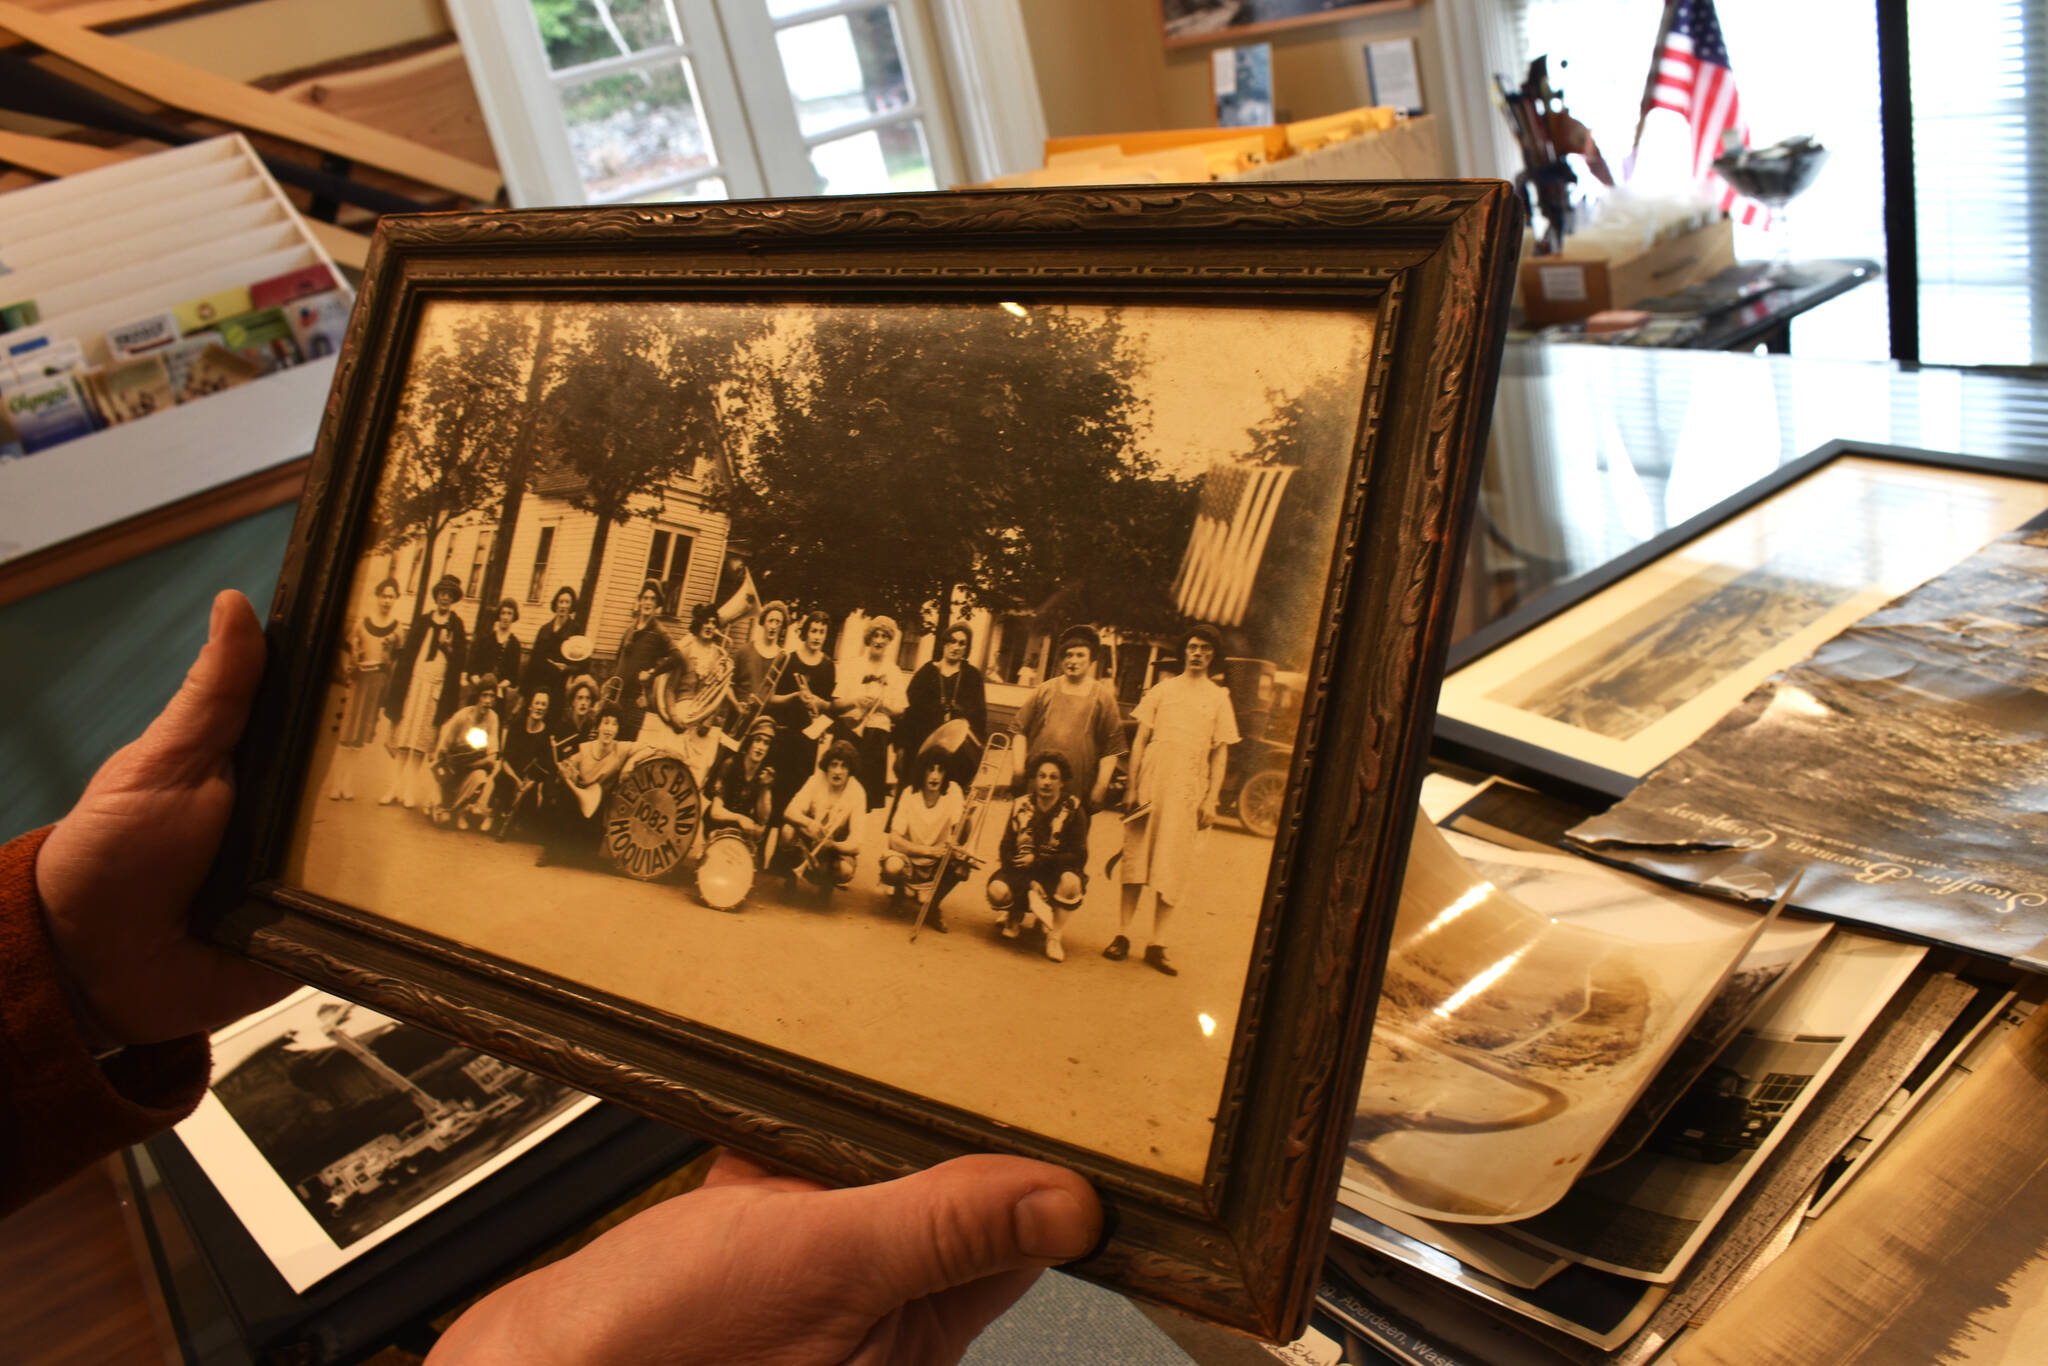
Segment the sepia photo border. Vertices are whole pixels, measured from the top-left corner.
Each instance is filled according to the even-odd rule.
[[[1071,1271],[1273,1341],[1295,1337],[1309,1313],[1408,841],[1452,617],[1456,557],[1469,523],[1502,346],[1521,214],[1500,182],[1407,182],[984,193],[387,217],[380,222],[270,616],[270,665],[237,761],[241,800],[209,894],[208,929],[216,940],[310,983],[826,1183],[884,1180],[971,1151],[1001,1151],[1067,1164],[1095,1183],[1110,1213],[1106,1242]],[[339,635],[422,309],[444,299],[986,302],[1017,298],[1159,306],[1315,306],[1353,310],[1373,320],[1372,352],[1272,861],[1204,1178],[1177,1180],[674,1018],[321,897],[283,880]]]
[[[1747,658],[1711,689],[1695,695],[1673,710],[1674,725],[1616,744],[1588,729],[1489,699],[1504,673],[1520,673],[1584,653],[1591,643],[1640,606],[1641,589],[1660,565],[1711,535],[1765,509],[1797,485],[1841,459],[1881,462],[1937,475],[1988,476],[2048,485],[2048,464],[1835,440],[1781,467],[1767,477],[1579,578],[1563,583],[1456,643],[1450,652],[1435,725],[1435,753],[1603,808],[1707,728],[1780,665],[1776,657],[1790,650],[1790,664],[1848,624],[1894,596],[1869,583],[1831,614],[1810,625],[1776,651]],[[2015,527],[2048,504],[2048,487],[2040,504],[2012,520]],[[1725,565],[1731,575],[1757,566]],[[1989,528],[1987,538],[2012,528]]]

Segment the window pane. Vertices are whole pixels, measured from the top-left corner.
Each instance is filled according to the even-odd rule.
[[[681,185],[673,185],[633,196],[629,202],[645,204],[687,202],[721,201],[731,197],[727,186],[722,177],[709,176]]]
[[[820,194],[845,194],[931,190],[938,188],[919,121],[910,120],[819,145],[811,150],[811,162],[820,180]]]
[[[778,20],[803,14],[828,6],[836,0],[765,0],[770,18]]]
[[[621,198],[641,187],[713,165],[715,155],[702,121],[688,62],[603,77],[566,86],[560,94],[574,158],[586,189],[593,198]]]
[[[528,602],[538,602],[547,570],[555,531],[554,526],[544,526],[540,530],[527,597]]]
[[[866,11],[839,15],[778,31],[777,42],[802,134],[809,137],[908,106],[912,98],[891,7],[882,6]]]
[[[552,69],[558,70],[680,42],[681,38],[669,0],[529,0]]]

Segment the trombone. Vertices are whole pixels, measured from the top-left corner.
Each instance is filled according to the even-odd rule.
[[[1013,741],[1011,733],[998,731],[986,742],[975,771],[957,832],[958,837],[940,860],[919,905],[917,916],[909,940],[914,943],[924,925],[954,859],[953,848],[964,850],[959,859],[970,868],[979,866],[980,861],[972,851],[980,842],[988,807],[993,797],[998,772],[1015,763],[1009,756]],[[992,762],[1000,756],[1005,762],[992,770]]]

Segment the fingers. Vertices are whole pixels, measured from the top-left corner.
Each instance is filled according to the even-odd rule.
[[[240,592],[222,591],[213,600],[207,641],[179,690],[135,745],[135,756],[169,782],[195,780],[216,770],[225,760],[242,731],[262,673],[265,651],[264,638],[251,604]]]
[[[881,1310],[1007,1273],[1037,1270],[1086,1255],[1101,1235],[1101,1210],[1093,1191],[1081,1178],[1060,1168],[1019,1158],[972,1155],[899,1180],[835,1193],[808,1203],[815,1222],[810,1231],[817,1257],[844,1263]]]

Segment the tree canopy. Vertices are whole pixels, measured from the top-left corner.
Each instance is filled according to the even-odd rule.
[[[416,591],[416,611],[423,607],[433,577],[428,572],[437,538],[454,519],[492,504],[503,487],[503,459],[516,429],[532,343],[528,321],[506,310],[478,309],[463,311],[445,332],[423,342],[415,352],[390,438],[390,480],[382,491],[379,549],[392,549],[417,537],[425,542]]]
[[[671,481],[692,476],[699,460],[723,450],[727,389],[747,347],[766,333],[771,323],[757,310],[616,307],[591,311],[556,333],[548,363],[560,373],[537,405],[538,441],[545,465],[576,477],[576,486],[564,494],[570,505],[599,518],[580,594],[585,614],[592,601],[611,527],[630,518],[645,495],[657,498],[643,510],[651,516]]]
[[[947,304],[818,309],[811,328],[779,336],[783,355],[760,354],[743,379],[746,412],[733,450],[736,484],[715,496],[753,546],[753,565],[769,591],[840,614],[856,608],[889,612],[915,630],[928,603],[949,604],[958,587],[972,604],[998,611],[1032,608],[1062,589],[1087,600],[1086,616],[1141,629],[1172,611],[1165,591],[1193,520],[1194,485],[1167,477],[1138,453],[1134,440],[1143,409],[1130,384],[1135,372],[1117,312]]]

